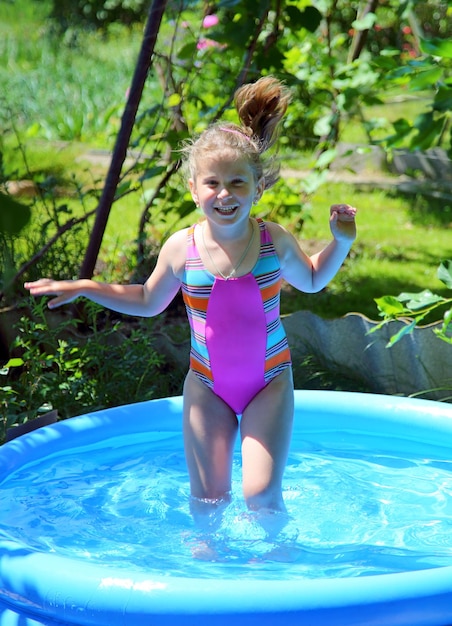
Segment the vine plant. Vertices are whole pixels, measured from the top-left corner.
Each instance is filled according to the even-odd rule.
[[[444,297],[434,293],[429,288],[417,293],[402,293],[397,296],[385,296],[375,299],[380,315],[385,319],[369,332],[374,332],[380,329],[389,322],[395,320],[401,320],[407,322],[402,328],[390,338],[387,347],[391,347],[406,335],[411,334],[416,327],[421,325],[425,318],[438,311],[445,311],[441,323],[432,329],[438,338],[452,345],[452,296]],[[438,269],[437,276],[452,291],[452,259],[442,261]]]

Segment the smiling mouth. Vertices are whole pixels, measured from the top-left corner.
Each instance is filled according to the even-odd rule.
[[[234,205],[235,206],[216,206],[215,209],[218,212],[224,215],[228,215],[232,214],[237,210],[238,206]]]

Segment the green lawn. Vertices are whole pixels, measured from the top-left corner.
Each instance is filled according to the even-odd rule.
[[[330,205],[339,202],[346,202],[358,207],[358,237],[342,270],[322,293],[313,295],[290,293],[283,300],[283,311],[287,313],[299,309],[309,309],[328,317],[336,317],[351,312],[360,312],[374,319],[379,315],[373,299],[384,295],[397,295],[403,291],[415,292],[428,288],[446,296],[446,289],[436,276],[436,270],[441,260],[452,257],[450,226],[438,225],[433,208],[430,222],[425,210],[420,221],[413,197],[376,189],[361,189],[353,185],[327,183],[311,197],[311,209],[300,235],[300,244],[309,252],[317,249],[330,240],[328,218]],[[109,280],[127,279],[134,266],[134,242],[143,205],[139,195],[133,193],[113,205],[101,249],[100,278]],[[64,162],[67,173],[73,170],[86,179],[95,175],[102,185],[103,171],[97,165],[95,171],[89,163],[79,163],[80,146],[51,151],[47,145],[45,162],[51,167],[52,153],[56,163]],[[151,213],[150,235],[156,240],[197,218],[195,214],[182,224],[175,213],[164,221],[161,216]],[[77,215],[81,211],[81,203],[73,198],[67,201]],[[86,209],[96,207],[95,198],[86,199]],[[181,197],[186,193],[181,180]]]
[[[100,166],[82,158],[92,146],[111,149],[117,132],[126,89],[130,81],[141,36],[139,31],[119,30],[116,37],[103,39],[85,34],[75,56],[70,49],[55,45],[55,40],[40,35],[48,4],[19,0],[13,3],[0,3],[0,79],[4,88],[0,103],[8,105],[0,109],[0,120],[3,124],[0,149],[4,149],[4,175],[41,180],[52,174],[65,183],[74,178],[86,188],[92,186],[101,187],[108,161]],[[310,295],[287,294],[283,306],[284,313],[306,307],[327,317],[335,317],[351,311],[358,311],[374,318],[378,315],[373,298],[403,291],[418,291],[426,288],[445,293],[435,274],[440,260],[452,257],[450,226],[439,224],[435,214],[438,208],[424,209],[421,221],[413,197],[368,188],[364,191],[353,185],[327,183],[311,199],[312,208],[301,234],[301,242],[308,250],[329,240],[328,216],[329,206],[336,202],[347,202],[358,207],[358,238],[343,269],[322,293]],[[101,249],[101,278],[127,278],[134,263],[133,247],[144,202],[138,192],[114,204]],[[392,121],[400,117],[414,118],[422,109],[424,100],[407,100],[402,93],[387,95],[387,104],[375,106],[364,112],[366,119],[384,117]],[[151,214],[150,238],[158,240],[187,223],[179,222],[176,210],[173,217]],[[86,196],[84,208],[78,197],[58,198],[56,209],[66,206],[77,216],[97,206],[95,198]],[[359,123],[344,121],[344,141],[363,142],[365,137]],[[303,170],[309,166],[309,154],[291,158],[286,165]],[[26,152],[26,168],[12,127],[17,128]],[[56,128],[59,139],[72,138],[64,144],[54,142]],[[148,87],[144,98],[150,100],[153,95]],[[49,137],[47,141],[42,136],[47,127]],[[181,197],[186,193],[181,180]],[[86,228],[81,235],[87,238],[89,233]],[[40,211],[39,204],[32,211]]]
[[[313,196],[310,217],[306,222],[300,236],[300,243],[308,251],[320,248],[331,238],[328,221],[330,204],[341,202],[346,202],[358,207],[358,237],[343,268],[326,289],[319,294],[300,294],[290,291],[283,299],[283,313],[306,308],[327,317],[336,317],[351,312],[360,312],[375,320],[379,315],[373,299],[383,295],[398,295],[401,291],[416,292],[428,288],[445,296],[447,291],[436,275],[437,268],[441,260],[452,257],[451,229],[443,226],[427,226],[417,220],[412,198],[376,189],[363,191],[352,185],[340,184],[326,184]],[[131,202],[124,200],[122,205],[114,206],[103,244],[104,256],[109,257],[111,266],[115,264],[115,258],[135,235],[139,209]],[[167,224],[171,231],[181,226],[175,220],[173,225]]]
[[[446,296],[447,289],[436,276],[436,270],[441,260],[452,256],[452,244],[450,227],[426,225],[418,222],[412,208],[413,200],[410,196],[402,196],[380,190],[362,191],[353,186],[328,184],[316,193],[312,201],[311,219],[307,222],[302,234],[305,239],[325,242],[329,238],[328,207],[335,202],[348,202],[358,208],[358,237],[343,268],[322,294],[303,295],[289,303],[290,309],[308,308],[331,318],[349,312],[360,312],[374,319],[379,315],[373,299],[383,295],[398,295],[401,291],[414,292],[428,288]]]

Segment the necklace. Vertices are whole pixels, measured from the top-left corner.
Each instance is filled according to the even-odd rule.
[[[252,231],[251,236],[246,247],[237,264],[227,276],[219,270],[208,249],[205,242],[204,233],[204,223],[201,227],[202,242],[205,250],[211,263],[217,274],[218,274],[226,281],[234,277],[236,273],[246,257],[251,247],[254,237],[255,228],[251,221]]]

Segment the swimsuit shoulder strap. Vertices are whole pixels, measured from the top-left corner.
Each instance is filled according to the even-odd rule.
[[[194,224],[190,226],[187,232],[187,246],[186,267],[188,262],[192,267],[194,263],[198,266],[201,261],[198,249],[195,242],[195,229],[198,224]]]
[[[194,237],[194,233],[196,224],[192,224],[188,229],[187,234],[187,241],[188,255],[186,256],[192,256],[192,253],[195,252],[197,253],[197,250]]]
[[[258,224],[260,232],[261,245],[264,244],[273,244],[272,238],[267,226],[266,222],[261,218],[256,218],[256,221]]]
[[[261,218],[256,218],[260,231],[260,253],[259,258],[262,258],[263,256],[276,255],[276,252],[271,235],[265,221]]]
[[[206,277],[208,277],[208,282],[213,282],[210,276],[207,272],[201,259],[195,240],[195,230],[198,224],[194,224],[188,228],[187,235],[187,247],[185,269],[183,283],[187,285],[196,285],[206,281]]]

